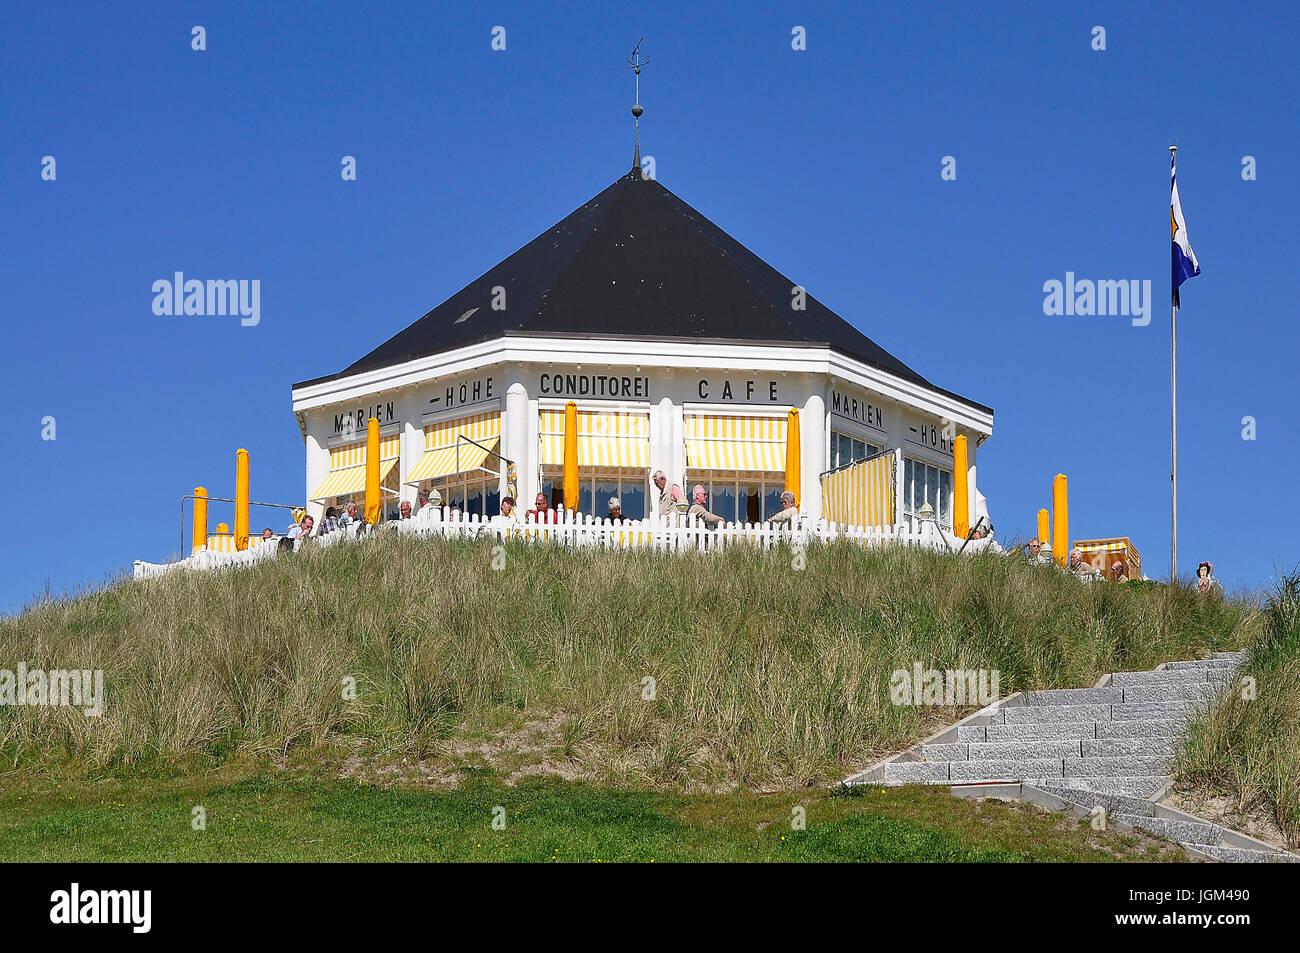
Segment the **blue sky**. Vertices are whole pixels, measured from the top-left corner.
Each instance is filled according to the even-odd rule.
[[[1069,475],[1072,536],[1130,535],[1152,577],[1169,571],[1168,144],[1178,142],[1182,206],[1204,274],[1184,285],[1180,321],[1180,568],[1210,558],[1229,589],[1260,589],[1300,561],[1292,490],[1300,456],[1294,389],[1297,189],[1285,166],[1300,148],[1293,44],[1300,18],[1293,4],[889,4],[422,4],[169,3],[4,5],[0,16],[0,278],[5,329],[0,422],[6,526],[0,554],[0,611],[14,611],[42,590],[74,591],[178,550],[181,497],[198,484],[232,496],[236,447],[251,451],[254,499],[294,502],[303,496],[302,443],[290,409],[290,384],[339,371],[600,191],[632,165],[632,78],[623,60],[644,34],[642,142],[661,182],[933,382],[996,408],[995,436],[980,450],[980,479],[1001,538],[1031,534],[1057,471]],[[153,315],[151,283],[180,270],[191,276],[261,279],[261,321]],[[1043,315],[1043,282],[1077,277],[1152,280],[1152,321]],[[357,157],[357,182],[340,180],[341,156]],[[206,27],[207,51],[191,50],[192,26]],[[794,26],[807,29],[807,50],[790,49]],[[506,27],[506,51],[490,49],[495,25]],[[957,158],[956,181],[939,177],[946,155]],[[43,156],[55,156],[57,179],[42,181]],[[1092,50],[1093,26],[1106,28],[1106,51]],[[55,417],[58,438],[42,441],[43,417]],[[1257,419],[1257,440],[1241,439],[1246,415]],[[1257,159],[1257,180],[1241,178],[1246,155]]]

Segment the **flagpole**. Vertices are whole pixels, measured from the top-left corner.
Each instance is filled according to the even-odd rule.
[[[1171,381],[1172,385],[1171,444],[1171,561],[1170,575],[1171,582],[1176,584],[1178,576],[1177,567],[1178,558],[1177,549],[1178,527],[1178,460],[1177,437],[1177,367],[1176,334],[1177,304],[1176,287],[1171,290]],[[1176,156],[1177,145],[1170,145],[1171,163]]]

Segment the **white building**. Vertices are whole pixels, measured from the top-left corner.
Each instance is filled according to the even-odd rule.
[[[575,401],[579,412],[580,511],[604,516],[608,497],[618,495],[629,518],[647,514],[648,473],[662,468],[674,484],[709,487],[711,509],[728,519],[756,521],[774,513],[785,482],[787,412],[800,411],[800,510],[821,516],[821,473],[883,449],[899,450],[896,522],[906,523],[928,501],[943,524],[952,527],[953,438],[967,435],[971,520],[977,509],[976,447],[992,433],[993,410],[930,383],[764,262],[653,179],[643,178],[639,165],[590,201],[411,325],[339,373],[294,385],[291,399],[306,447],[306,491],[313,514],[362,492],[365,425],[371,415],[380,421],[386,514],[423,488],[438,486],[447,502],[493,516],[509,479],[504,459],[514,463],[519,503],[527,509],[537,491],[560,492],[565,403]]]

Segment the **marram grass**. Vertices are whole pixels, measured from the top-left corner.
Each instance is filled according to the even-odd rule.
[[[889,679],[895,669],[997,669],[1003,694],[1023,689],[1090,686],[1105,671],[1139,668],[1248,645],[1260,623],[1254,608],[1176,588],[1131,589],[1087,584],[1011,556],[958,557],[900,548],[867,551],[846,544],[808,551],[806,569],[794,571],[790,550],[733,549],[717,554],[578,551],[522,543],[504,547],[504,568],[494,570],[492,544],[390,536],[296,554],[249,569],[124,583],[78,599],[46,603],[0,623],[0,667],[103,669],[107,698],[100,719],[66,708],[0,708],[0,753],[9,765],[34,768],[66,761],[89,770],[154,771],[195,759],[209,763],[343,747],[364,758],[437,759],[459,740],[490,728],[543,718],[558,727],[556,759],[581,776],[612,783],[697,789],[787,787],[829,783],[961,715],[957,710],[892,706]],[[344,679],[355,679],[356,698],[344,699]]]

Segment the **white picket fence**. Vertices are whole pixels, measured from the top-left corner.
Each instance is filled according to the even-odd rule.
[[[696,518],[680,516],[616,522],[567,511],[559,512],[553,521],[519,521],[498,517],[465,516],[448,508],[427,507],[408,520],[390,521],[358,535],[356,524],[304,542],[296,539],[295,550],[303,545],[330,546],[376,533],[394,532],[419,536],[440,536],[450,539],[491,539],[524,541],[570,547],[643,548],[659,551],[720,551],[735,545],[754,546],[767,550],[779,545],[805,547],[843,540],[866,547],[902,545],[954,552],[962,551],[962,540],[928,522],[915,531],[902,526],[884,529],[847,527],[824,521],[805,521],[797,528],[776,527],[767,523],[723,523],[712,529]],[[209,571],[251,565],[276,557],[278,540],[272,540],[239,553],[203,550],[177,562],[161,564],[135,561],[134,578],[155,578],[179,570]],[[1003,551],[994,539],[967,541],[963,552]]]

